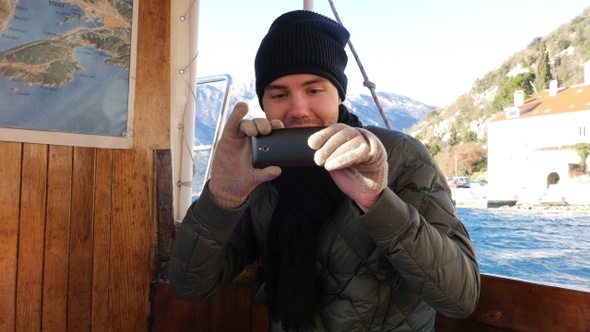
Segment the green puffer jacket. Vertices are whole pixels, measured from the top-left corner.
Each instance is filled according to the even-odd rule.
[[[464,318],[474,310],[479,299],[480,277],[474,247],[464,226],[457,218],[446,179],[435,164],[427,149],[419,141],[402,133],[381,128],[368,127],[380,139],[388,151],[389,175],[388,186],[375,206],[364,215],[351,199],[346,199],[321,229],[317,254],[320,281],[323,292],[320,311],[321,323],[326,331],[433,331],[436,311],[446,316]],[[279,197],[272,183],[265,183],[256,188],[242,206],[228,210],[215,205],[207,189],[189,209],[176,237],[169,272],[172,289],[179,298],[190,300],[202,299],[212,295],[224,287],[249,264],[264,252],[267,229]]]

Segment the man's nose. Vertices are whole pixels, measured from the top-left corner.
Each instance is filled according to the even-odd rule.
[[[289,116],[294,118],[298,118],[305,117],[309,114],[309,108],[306,101],[305,100],[302,95],[297,94],[293,94],[291,97],[291,101],[289,109]]]

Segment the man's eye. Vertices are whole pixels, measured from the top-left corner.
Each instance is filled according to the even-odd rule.
[[[276,93],[278,94],[273,94],[271,95],[271,99],[278,99],[285,98],[287,94],[283,93]]]

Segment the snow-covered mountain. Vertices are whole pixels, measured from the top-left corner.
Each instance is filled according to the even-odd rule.
[[[410,128],[416,123],[424,118],[427,113],[435,109],[436,107],[422,103],[413,99],[388,92],[377,92],[377,97],[382,109],[386,116],[392,129],[403,131]],[[372,97],[367,94],[353,94],[346,97],[344,104],[350,111],[358,116],[363,124],[376,126],[385,127],[385,124]]]
[[[437,108],[412,99],[389,92],[378,92],[377,95],[381,106],[392,128],[399,131],[403,131],[410,128],[419,121],[423,119],[427,113]],[[201,144],[211,144],[210,139],[213,135],[217,118],[223,104],[223,88],[213,84],[202,84],[197,87],[197,115],[195,140]],[[370,94],[349,94],[343,104],[351,111],[358,116],[363,124],[385,127],[385,124]],[[250,110],[249,117],[263,117],[264,113],[260,109],[255,91],[255,86],[253,81],[247,84],[237,84],[232,87],[229,105],[229,113],[237,102],[242,101],[248,103]]]

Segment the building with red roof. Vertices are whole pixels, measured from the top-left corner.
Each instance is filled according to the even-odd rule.
[[[557,201],[575,203],[590,201],[590,179],[588,175],[588,168],[581,170],[581,159],[576,149],[580,143],[590,143],[590,69],[590,61],[585,65],[587,78],[585,84],[559,88],[556,81],[551,81],[549,90],[545,90],[524,101],[523,91],[515,92],[514,104],[488,123],[488,177],[490,193],[504,199],[516,199],[526,201],[536,200],[553,202]]]

